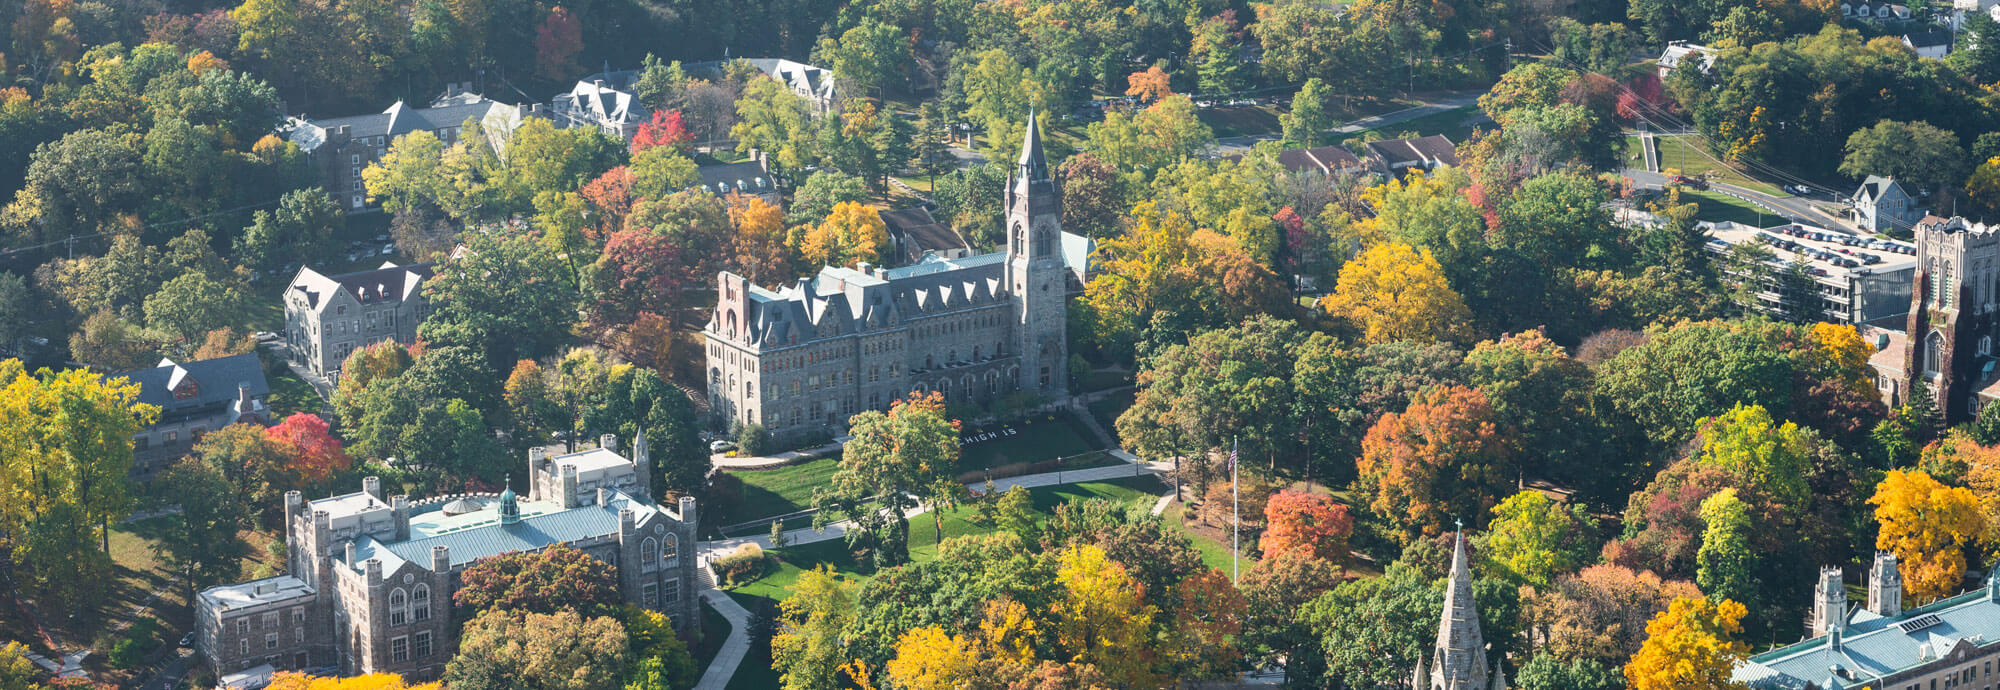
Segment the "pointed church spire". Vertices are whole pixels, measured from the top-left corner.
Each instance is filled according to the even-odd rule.
[[[1031,109],[1028,119],[1021,153],[1017,166],[1016,174],[1020,180],[1030,182],[1042,182],[1051,180],[1047,165],[1035,112]]]
[[[1430,682],[1428,666],[1423,655],[1419,654],[1414,672],[1412,674],[1410,686],[1411,690],[1430,690]]]
[[[1445,593],[1444,608],[1431,664],[1432,690],[1488,690],[1489,680],[1487,657],[1473,593],[1471,577],[1461,522],[1455,543],[1452,567]]]

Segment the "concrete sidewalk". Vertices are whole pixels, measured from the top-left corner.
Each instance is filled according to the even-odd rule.
[[[750,613],[724,592],[716,589],[703,589],[700,594],[703,600],[731,623],[731,631],[697,684],[696,690],[721,690],[726,687],[748,652],[750,647],[748,629]]]

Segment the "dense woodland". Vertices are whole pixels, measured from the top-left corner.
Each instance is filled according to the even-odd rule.
[[[162,555],[189,589],[241,579],[248,533],[272,531],[283,491],[348,492],[370,473],[415,496],[499,488],[548,439],[648,433],[656,495],[735,501],[710,483],[698,334],[717,269],[780,285],[829,265],[877,262],[890,250],[880,209],[913,201],[901,185],[922,180],[938,217],[983,249],[999,241],[1003,182],[1030,113],[1039,114],[1063,191],[1065,228],[1098,240],[1092,276],[1069,310],[1073,376],[1129,370],[1136,391],[1113,431],[1131,453],[1171,462],[1189,515],[1241,498],[1249,566],[1237,581],[1204,564],[1176,517],[1105,501],[1071,501],[1042,516],[1028,494],[959,485],[957,431],[970,419],[1009,419],[1053,401],[1015,395],[984,408],[921,397],[857,417],[838,470],[814,499],[817,525],[848,518],[856,571],[808,570],[751,632],[785,688],[1132,688],[1225,677],[1278,661],[1298,687],[1371,688],[1401,684],[1435,635],[1453,539],[1468,538],[1485,638],[1516,688],[1725,688],[1733,659],[1798,637],[1817,568],[1897,552],[1913,603],[1957,593],[2000,552],[2000,406],[1950,429],[1924,394],[1885,410],[1857,331],[1797,314],[1751,315],[1759,286],[1801,291],[1802,272],[1704,256],[1703,196],[1640,193],[1621,174],[1630,129],[1689,130],[1713,160],[1767,181],[1845,190],[1861,175],[1894,175],[1945,215],[2000,212],[2000,41],[1980,41],[2000,25],[1971,13],[1948,59],[1920,59],[1881,24],[1842,24],[1832,2],[1663,2],[1035,0],[294,1],[0,0],[0,353],[0,463],[1,594],[44,611],[91,610],[109,598],[110,527],[139,509],[178,504]],[[330,398],[289,400],[281,424],[218,429],[151,487],[130,483],[131,437],[157,413],[111,372],[252,351],[292,271],[336,263],[343,241],[390,234],[403,261],[440,260],[419,342],[355,351]],[[444,678],[450,688],[689,688],[700,670],[657,615],[618,607],[609,569],[571,551],[495,560],[457,596],[464,648]],[[347,216],[280,128],[285,115],[364,114],[468,82],[496,101],[538,102],[602,67],[642,69],[638,95],[657,114],[630,142],[532,119],[512,132],[403,135],[362,176],[381,213]],[[1332,135],[1334,125],[1442,90],[1483,92],[1458,166],[1391,179],[1287,172],[1276,152],[1383,137]],[[1233,96],[1281,100],[1274,139],[1220,158],[1207,104]],[[769,153],[787,203],[693,191],[699,166],[755,151]],[[788,88],[725,56],[790,57],[833,69],[845,100],[824,116]],[[969,510],[984,532],[918,550],[919,506]],[[1651,60],[1666,40],[1704,41],[1719,53],[1659,78]],[[0,651],[0,688],[27,686],[34,674],[11,645]],[[397,687],[395,678],[298,679],[274,687]],[[1619,207],[1649,212],[1651,222],[1614,223]],[[760,430],[715,428],[756,449]]]

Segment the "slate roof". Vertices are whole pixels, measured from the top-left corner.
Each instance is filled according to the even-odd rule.
[[[428,108],[412,107],[399,100],[380,113],[314,120],[297,121],[290,138],[309,154],[325,143],[327,133],[343,126],[350,127],[349,136],[355,139],[379,136],[391,140],[400,135],[416,131],[434,131],[462,126],[469,119],[483,119],[496,109],[513,107],[476,95],[465,94],[441,99]]]
[[[1940,27],[1932,27],[1922,31],[1907,33],[1902,36],[1904,41],[1915,48],[1927,48],[1952,45],[1953,37],[1949,31]]]
[[[362,304],[386,300],[408,300],[435,271],[435,264],[423,263],[401,266],[391,262],[386,262],[376,269],[332,276],[328,276],[303,266],[289,289],[304,292],[309,307],[318,311],[331,301],[323,298],[337,291],[345,291]]]
[[[938,222],[926,207],[918,206],[909,208],[881,212],[880,215],[892,237],[901,238],[913,256],[919,256],[926,251],[942,252],[968,249],[968,243],[954,231]]]
[[[1860,203],[1867,203],[1879,200],[1889,195],[1891,191],[1907,196],[1893,178],[1874,175],[1869,175],[1864,180],[1855,194],[1855,200]]]
[[[259,357],[254,352],[181,364],[165,358],[158,367],[116,374],[142,387],[137,402],[155,405],[167,411],[233,402],[238,398],[238,383],[248,383],[253,397],[264,397],[270,393]],[[195,383],[197,392],[191,399],[176,400],[173,391],[190,378]]]
[[[643,523],[659,509],[615,491],[608,505],[588,504],[565,510],[558,503],[542,501],[518,501],[521,519],[517,524],[500,524],[498,501],[473,513],[448,514],[440,508],[411,514],[409,539],[390,543],[366,536],[356,542],[354,562],[345,564],[353,568],[370,559],[381,559],[384,573],[395,571],[405,560],[429,569],[432,546],[448,546],[453,567],[504,553],[534,550],[561,543],[575,542],[618,533],[620,509],[633,508],[636,524]]]
[[[1885,619],[1861,608],[1851,616],[1837,646],[1829,644],[1830,636],[1822,636],[1751,657],[1734,671],[1734,681],[1747,683],[1759,690],[1803,690],[1810,683],[1820,688],[1860,687],[1874,680],[1936,660],[1962,641],[1988,650],[2000,640],[2000,587],[1989,586]],[[1907,632],[1897,624],[1920,619],[1936,615],[1937,622],[1924,627],[1914,623]],[[1833,685],[1830,670],[1837,665],[1851,674]]]
[[[560,107],[573,108],[586,114],[598,122],[619,125],[644,121],[651,117],[651,111],[639,102],[635,85],[640,73],[636,69],[611,72],[602,72],[587,76],[577,81],[570,91],[557,95],[553,100]]]
[[[1402,139],[1374,141],[1366,144],[1371,154],[1389,167],[1393,168],[1400,165],[1427,164],[1457,165],[1459,160],[1455,152],[1455,145],[1447,138],[1441,135],[1432,135],[1415,139]]]
[[[774,179],[763,165],[754,160],[734,163],[704,165],[697,167],[702,183],[702,189],[720,195],[735,191],[753,195],[777,192]]]

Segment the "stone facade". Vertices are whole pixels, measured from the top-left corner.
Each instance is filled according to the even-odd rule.
[[[523,502],[510,490],[495,496],[447,496],[414,503],[401,496],[384,498],[376,478],[364,479],[364,491],[306,502],[296,490],[286,495],[287,573],[281,576],[206,590],[196,600],[200,651],[218,676],[263,666],[352,675],[389,671],[417,681],[437,678],[456,649],[450,601],[460,572],[485,557],[564,544],[614,565],[623,601],[667,614],[685,636],[699,631],[695,499],[681,498],[676,512],[651,504],[647,491],[649,457],[641,434],[630,461],[616,452],[616,440],[607,436],[600,448],[551,458],[541,453],[530,454],[530,496]]]
[[[307,154],[308,162],[320,173],[324,190],[350,213],[375,211],[376,205],[369,200],[360,174],[369,165],[380,159],[396,138],[415,131],[429,131],[447,145],[455,143],[468,121],[478,121],[496,150],[503,147],[506,137],[528,117],[544,117],[538,106],[525,108],[499,103],[472,92],[470,84],[452,85],[426,108],[413,107],[399,100],[381,113],[313,120],[298,117],[290,118],[281,133]]]
[[[746,278],[725,271],[719,276],[717,309],[705,329],[710,402],[721,422],[762,425],[781,441],[841,433],[849,416],[865,409],[879,409],[911,393],[938,392],[953,404],[987,404],[1021,391],[1043,400],[1062,400],[1067,394],[1065,308],[1071,267],[1064,260],[1060,195],[1043,154],[1038,128],[1030,121],[1019,161],[1006,190],[1008,239],[1005,251],[957,259],[935,259],[898,269],[826,267],[815,277],[775,291],[751,284]]]
[[[379,269],[327,277],[308,267],[301,269],[284,294],[289,357],[316,375],[327,378],[337,373],[350,352],[386,339],[405,344],[415,342],[417,328],[431,310],[421,287],[433,275],[433,264],[424,263],[403,267],[386,261]]]
[[[1976,411],[1980,391],[1993,383],[1985,367],[1993,361],[1993,342],[2000,325],[2000,228],[1954,218],[1947,220],[1928,220],[1916,225],[1917,262],[1906,333],[1905,361],[1900,369],[1901,391],[1912,391],[1919,378],[1927,386],[1949,424],[1970,418]]]

